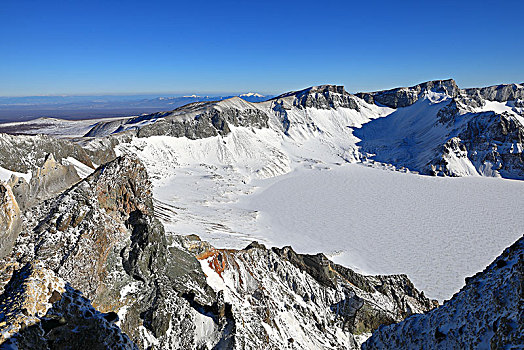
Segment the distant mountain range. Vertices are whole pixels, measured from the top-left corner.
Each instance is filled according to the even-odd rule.
[[[72,120],[77,119],[87,119],[135,115],[155,112],[160,110],[171,109],[195,102],[210,101],[218,101],[237,96],[249,102],[261,102],[274,97],[270,95],[264,95],[254,92],[249,92],[236,95],[232,94],[218,95],[199,95],[195,94],[180,96],[132,95],[51,96],[0,97],[0,122],[25,121],[41,117],[55,117]]]

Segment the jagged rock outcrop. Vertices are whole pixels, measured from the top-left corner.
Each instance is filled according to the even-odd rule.
[[[20,231],[22,222],[20,210],[15,197],[10,186],[5,184],[0,181],[0,259],[9,254],[17,238]]]
[[[35,170],[32,175],[29,185],[29,196],[34,200],[39,201],[53,197],[57,194],[70,187],[74,184],[81,180],[73,165],[64,165],[56,161],[53,154],[48,154],[43,165]]]
[[[437,122],[449,127],[453,126],[453,125],[463,109],[463,105],[454,98],[452,98],[450,102],[440,109],[437,113]]]
[[[422,172],[434,175],[457,176],[481,174],[487,176],[500,176],[515,179],[524,179],[524,125],[517,119],[508,113],[483,112],[474,114],[465,114],[468,118],[466,123],[454,131],[455,137],[451,138],[440,147],[437,157],[429,162]],[[461,172],[457,172],[456,162],[471,164],[471,173],[465,175],[460,167]],[[440,120],[452,125],[457,114],[448,119],[439,110]]]
[[[127,157],[118,159],[99,168],[90,176],[55,198],[44,202],[30,209],[28,217],[27,228],[20,238],[19,261],[25,263],[38,259],[45,263],[47,267],[85,293],[97,305],[104,305],[112,302],[112,297],[118,299],[118,291],[112,291],[113,284],[118,287],[118,279],[108,274],[116,260],[121,260],[120,255],[126,244],[131,245],[130,237],[132,233],[133,224],[129,220],[132,213],[135,217],[152,215],[151,208],[150,185],[144,169],[139,160]],[[122,262],[119,266],[123,269]]]
[[[30,209],[26,217],[26,229],[19,237],[17,247],[3,263],[2,280],[9,281],[8,275],[25,264],[38,260],[47,268],[85,294],[102,313],[119,313],[121,317],[120,326],[142,349],[150,346],[165,347],[196,348],[201,340],[185,334],[195,328],[195,319],[201,310],[218,310],[216,293],[205,283],[205,278],[196,259],[189,254],[167,244],[162,225],[154,218],[150,183],[143,165],[135,157],[125,156],[100,167],[90,176],[52,200],[48,200]],[[220,328],[214,334],[216,342],[220,341]]]
[[[17,176],[13,173],[7,183],[11,188],[16,198],[18,205],[22,211],[42,201],[53,197],[72,186],[74,184],[81,180],[74,166],[69,164],[65,165],[55,160],[53,154],[48,154],[42,166],[33,170],[29,183],[22,177]]]
[[[380,325],[393,323],[414,312],[424,312],[434,307],[433,303],[416,290],[406,276],[364,276],[331,262],[323,255],[304,255],[295,253],[290,247],[269,249],[255,242],[242,250],[215,249],[194,236],[179,238],[180,244],[193,253],[201,262],[209,284],[219,293],[223,293],[225,302],[231,305],[231,316],[237,326],[234,333],[235,348],[271,348],[316,349],[325,347],[356,349],[366,336]]]
[[[487,167],[486,172],[491,171],[496,172],[503,177],[518,179],[524,179],[524,126],[521,121],[506,113],[499,114],[492,112],[488,112],[479,115],[469,121],[466,128],[459,136],[462,139],[468,150],[469,157],[474,164],[478,164],[477,168]]]
[[[85,152],[96,166],[104,164],[114,160],[117,156],[115,149],[120,143],[130,142],[133,136],[131,132],[125,132],[117,135],[111,135],[101,138],[82,137],[71,140],[82,147]]]
[[[92,160],[82,147],[68,140],[58,139],[46,135],[31,136],[0,134],[0,166],[9,170],[24,173],[30,172],[34,169],[43,165],[48,154],[53,154],[55,159],[59,161],[65,158],[70,157],[75,158],[82,163],[93,168]]]
[[[524,342],[524,310],[522,306],[524,295],[524,236],[508,248],[491,264],[483,271],[470,278],[466,278],[466,285],[453,298],[429,313],[409,316],[405,321],[393,325],[381,327],[363,344],[362,349],[456,349],[461,348],[484,349],[513,349],[520,348]]]
[[[452,97],[456,97],[460,94],[460,90],[453,79],[446,80],[438,80],[422,83],[411,87],[403,88],[397,88],[389,90],[367,93],[358,93],[355,95],[363,99],[368,103],[377,103],[388,107],[395,108],[406,107],[411,105],[418,101],[426,92],[433,91],[439,93],[444,93]]]
[[[464,89],[465,93],[473,98],[479,98],[491,101],[504,102],[524,99],[524,85],[520,84],[502,84],[500,85],[492,86],[480,88],[472,88]]]
[[[26,265],[14,273],[0,298],[0,348],[30,349],[69,349],[78,348],[101,349],[139,349],[114,323],[119,320],[116,314],[103,314],[96,310],[87,299],[83,297],[81,292],[73,288],[62,279],[46,268],[41,263],[33,262]]]
[[[299,91],[286,93],[272,99],[272,101],[277,101],[291,97],[293,98],[292,105],[299,108],[334,109],[341,107],[353,109],[358,111],[359,107],[355,100],[354,96],[345,91],[343,86],[329,85],[321,85],[319,86],[315,86]]]
[[[7,184],[11,189],[15,197],[20,209],[23,211],[30,206],[29,197],[30,190],[29,185],[25,178],[17,176],[12,174],[10,178],[7,182]]]

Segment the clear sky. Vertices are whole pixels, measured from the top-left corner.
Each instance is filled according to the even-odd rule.
[[[210,93],[251,91],[277,93],[325,83],[342,84],[351,92],[381,89],[403,86],[434,79],[454,78],[461,87],[481,86],[513,82],[524,82],[524,1],[362,1],[284,1],[133,1],[92,0],[80,1],[54,1],[0,0],[0,96],[59,94],[190,92]]]

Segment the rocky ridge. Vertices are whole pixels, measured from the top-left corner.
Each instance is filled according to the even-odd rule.
[[[368,334],[382,324],[394,323],[414,312],[424,312],[436,306],[416,290],[406,276],[364,276],[331,262],[323,255],[304,255],[295,253],[290,247],[269,249],[255,242],[242,250],[215,249],[196,237],[179,237],[181,245],[197,256],[209,283],[219,294],[223,292],[224,300],[231,305],[231,315],[236,324],[243,324],[235,330],[235,348],[274,348],[313,349],[327,347],[357,349]]]
[[[373,120],[354,133],[363,140],[359,143],[362,152],[372,159],[417,171],[423,174],[438,176],[456,176],[477,175],[524,179],[524,164],[523,145],[524,121],[519,99],[522,89],[520,85],[504,85],[485,88],[460,90],[452,80],[425,83],[409,88],[403,88],[368,94],[357,94],[367,101],[392,106],[402,106],[384,120]],[[394,151],[384,151],[388,148]]]
[[[524,84],[503,84],[499,85],[480,88],[472,88],[464,89],[465,93],[473,98],[478,98],[491,101],[505,102],[510,101],[520,100],[524,100]]]
[[[257,108],[252,104],[238,97],[222,101],[208,102],[196,102],[176,109],[172,111],[155,113],[129,119],[106,122],[101,122],[94,126],[85,136],[89,137],[96,136],[103,136],[130,130],[135,132],[137,137],[146,137],[160,135],[179,137],[186,137],[190,139],[198,139],[221,135],[227,135],[230,131],[230,126],[239,127],[268,128],[268,115]]]
[[[350,108],[358,111],[359,107],[354,96],[345,91],[344,86],[330,85],[322,85],[318,86],[314,86],[303,90],[286,93],[278,96],[270,100],[278,102],[283,99],[292,98],[292,106],[299,108],[333,109],[342,107],[343,108]]]
[[[436,80],[423,83],[407,88],[397,88],[389,90],[367,93],[357,93],[356,96],[363,99],[368,103],[380,104],[392,108],[398,108],[407,107],[413,104],[423,97],[425,93],[432,92],[443,93],[453,98],[458,96],[460,94],[460,90],[453,79],[449,79],[447,80]]]

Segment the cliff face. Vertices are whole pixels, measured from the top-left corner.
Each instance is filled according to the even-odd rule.
[[[466,285],[448,301],[442,306],[428,313],[421,315],[413,315],[400,323],[379,328],[362,346],[362,350],[373,349],[453,349],[457,348],[494,349],[520,348],[524,342],[524,312],[522,308],[522,301],[524,297],[524,236],[507,249],[490,265],[483,271],[470,278],[466,278]]]
[[[437,156],[421,169],[423,173],[434,175],[455,176],[469,175],[463,173],[461,169],[456,167],[456,162],[465,162],[471,165],[472,172],[487,176],[498,176],[516,179],[524,179],[524,126],[520,120],[506,112],[502,113],[489,112],[477,113],[467,113],[462,116],[457,112],[455,117],[464,119],[465,115],[468,119],[458,128],[452,131],[453,137],[437,149]],[[452,126],[455,121],[451,121]]]
[[[81,180],[74,166],[69,164],[65,165],[61,162],[55,160],[53,154],[47,154],[41,167],[38,167],[33,170],[29,182],[23,177],[12,174],[7,184],[11,189],[22,212],[31,207],[46,199],[52,198]]]
[[[5,134],[0,134],[0,166],[6,169],[23,173],[31,172],[34,169],[43,165],[48,155],[53,154],[55,159],[59,161],[68,157],[74,157],[79,161],[91,167],[93,166],[92,160],[82,147],[72,142],[66,140],[56,139],[52,137],[43,135],[33,136],[17,136]]]
[[[301,109],[306,108],[324,109],[349,108],[359,111],[359,107],[355,100],[354,96],[345,91],[343,86],[331,85],[321,85],[319,86],[314,86],[303,90],[284,94],[272,99],[272,101],[277,101],[284,99],[293,99],[291,103],[294,106]]]
[[[398,108],[410,106],[423,97],[425,93],[432,91],[439,93],[444,93],[452,97],[459,96],[460,90],[453,79],[449,79],[447,80],[441,80],[431,81],[406,88],[397,88],[383,91],[367,93],[357,93],[356,96],[363,99],[368,103],[374,103],[393,108]]]
[[[0,182],[0,259],[9,254],[18,236],[21,226],[21,213],[15,197],[10,186]]]
[[[474,98],[479,98],[491,101],[505,102],[515,100],[524,100],[524,85],[520,84],[502,84],[500,85],[492,86],[480,88],[472,88],[463,90],[469,95]]]

